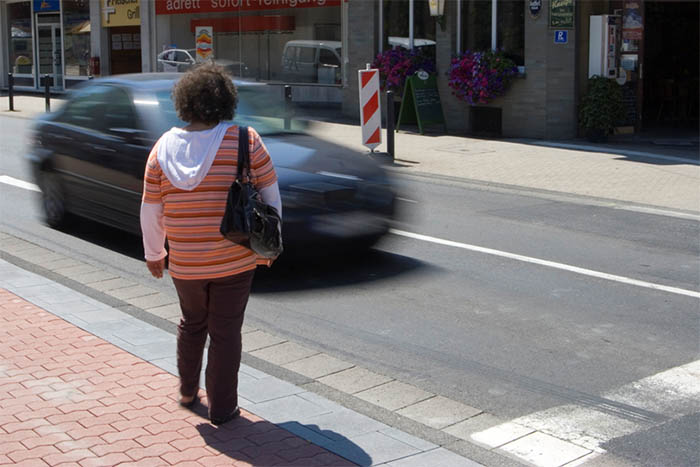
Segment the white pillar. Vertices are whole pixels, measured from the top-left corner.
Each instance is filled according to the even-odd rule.
[[[461,14],[462,0],[456,0],[457,5],[456,22],[456,44],[455,51],[457,55],[461,54],[461,42],[462,38],[461,27],[462,26],[461,19]]]
[[[492,50],[497,50],[497,0],[492,0],[492,4],[491,27],[491,46]]]
[[[409,0],[409,49],[412,50],[414,49],[414,0]]]
[[[140,0],[140,17],[141,23],[140,27],[141,47],[142,72],[151,72],[156,71],[154,66],[157,53],[155,47],[155,2],[147,0]]]
[[[0,86],[4,87],[9,86],[7,74],[12,71],[9,67],[9,56],[8,54],[9,44],[5,45],[7,41],[3,40],[0,49]],[[6,26],[7,21],[6,4],[5,2],[0,2],[0,37],[4,38],[8,38],[9,36]]]

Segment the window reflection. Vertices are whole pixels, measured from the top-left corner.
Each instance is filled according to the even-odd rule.
[[[67,77],[76,76],[88,76],[88,66],[91,53],[90,46],[90,19],[89,2],[86,0],[63,0],[63,7],[64,51],[65,74]]]
[[[12,3],[7,5],[10,33],[9,61],[11,69],[14,74],[21,74],[31,75],[33,71],[32,37],[31,18],[31,9],[30,2],[22,2],[18,3]]]

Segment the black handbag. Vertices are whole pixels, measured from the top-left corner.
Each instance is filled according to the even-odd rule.
[[[239,127],[238,165],[236,178],[229,189],[225,211],[220,227],[220,231],[223,236],[234,243],[247,247],[265,258],[276,258],[283,250],[281,230],[281,217],[275,208],[261,201],[260,195],[250,180],[250,162],[247,127]]]

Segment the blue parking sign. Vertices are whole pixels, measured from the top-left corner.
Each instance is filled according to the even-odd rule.
[[[554,34],[554,42],[557,43],[564,44],[568,43],[568,31],[566,30],[555,30]]]

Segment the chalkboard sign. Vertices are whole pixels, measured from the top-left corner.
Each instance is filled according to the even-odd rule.
[[[437,86],[437,80],[435,75],[421,76],[421,72],[407,78],[404,90],[397,126],[397,131],[402,124],[417,124],[421,134],[423,134],[425,126],[433,124],[441,124],[445,128],[445,122]]]

